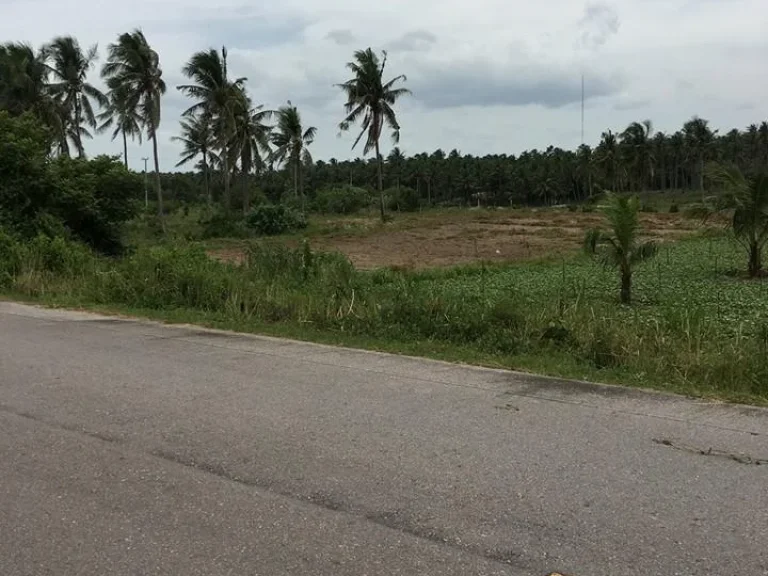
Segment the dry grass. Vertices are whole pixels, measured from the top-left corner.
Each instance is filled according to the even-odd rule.
[[[339,251],[347,255],[357,268],[368,269],[389,266],[416,269],[447,266],[483,261],[503,262],[531,260],[570,254],[579,250],[586,230],[601,225],[603,218],[599,213],[571,212],[563,209],[511,210],[446,210],[397,216],[393,222],[381,226],[376,217],[317,217],[306,234],[315,249],[326,251]],[[675,240],[690,234],[698,227],[698,223],[679,214],[642,213],[641,220],[645,235],[661,242]],[[210,251],[211,255],[224,260],[237,261],[242,257],[242,249],[235,246]],[[285,239],[286,243],[293,245],[299,241],[294,237]]]

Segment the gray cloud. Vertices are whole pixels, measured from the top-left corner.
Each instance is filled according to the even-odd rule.
[[[589,3],[585,6],[584,13],[579,23],[579,28],[581,32],[580,41],[581,47],[588,50],[596,50],[606,44],[608,40],[618,32],[620,26],[620,22],[618,14],[612,6],[606,3],[600,2]]]
[[[651,102],[649,99],[621,99],[613,105],[613,109],[617,111],[631,111],[650,106]]]
[[[497,70],[483,62],[462,65],[450,64],[438,68],[424,69],[408,77],[415,79],[411,85],[415,98],[429,108],[446,108],[462,106],[511,106],[538,105],[548,108],[558,108],[581,100],[581,77],[570,70],[550,68],[545,65],[517,68],[509,67]],[[617,93],[622,88],[622,79],[615,77],[589,77],[585,84],[585,97],[588,99]]]
[[[283,18],[266,18],[262,15],[251,15],[237,18],[208,19],[195,21],[190,24],[198,30],[202,50],[206,44],[217,47],[223,44],[227,46],[235,46],[240,49],[256,49],[269,48],[287,44],[302,42],[305,28],[310,24],[307,20],[289,17]]]
[[[403,52],[423,50],[426,49],[437,41],[437,36],[426,30],[420,29],[407,32],[397,39],[387,44],[389,49]]]
[[[342,46],[351,44],[356,42],[357,38],[350,30],[346,29],[341,29],[337,30],[332,30],[326,35],[326,39],[331,40],[338,45]]]

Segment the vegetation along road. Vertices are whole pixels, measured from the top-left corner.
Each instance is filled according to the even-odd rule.
[[[545,379],[513,373],[295,342],[3,303],[0,307],[0,503],[0,572],[4,574],[148,574],[391,575],[398,574],[538,576],[553,571],[592,576],[636,576],[765,574],[768,569],[768,413],[764,409],[700,402],[654,393]]]

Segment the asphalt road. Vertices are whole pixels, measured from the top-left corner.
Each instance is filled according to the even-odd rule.
[[[768,410],[691,401],[681,398],[294,342],[0,303],[0,572],[1,576],[76,575],[326,575],[330,576],[459,575],[541,576],[553,570],[580,576],[768,575],[768,460]]]

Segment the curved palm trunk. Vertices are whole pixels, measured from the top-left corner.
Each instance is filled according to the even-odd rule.
[[[231,208],[230,187],[230,174],[228,158],[228,149],[225,145],[223,149],[222,162],[224,185],[223,203],[225,212],[229,212]]]
[[[250,208],[249,187],[248,179],[249,175],[248,171],[247,172],[245,169],[241,170],[242,184],[242,202],[243,214],[247,215]]]
[[[75,98],[75,108],[74,112],[75,116],[75,124],[74,129],[75,141],[78,152],[78,158],[84,158],[85,154],[84,149],[82,142],[82,137],[80,132],[81,120],[81,116],[79,98]]]
[[[159,169],[159,160],[156,133],[156,129],[153,128],[152,133],[153,149],[153,153],[155,169],[155,182],[158,207],[158,218],[160,222],[163,233],[165,233],[164,211],[163,206],[163,201]]]
[[[122,135],[124,150],[124,165],[127,171],[128,167],[128,163],[127,146],[127,138],[125,133],[123,130]]]
[[[377,158],[378,168],[378,184],[380,200],[380,211],[381,221],[385,223],[385,209],[384,205],[383,184],[383,161],[380,152],[379,142],[377,137],[375,144],[375,150]]]
[[[209,171],[207,157],[207,151],[204,150],[202,154],[203,154],[203,165],[204,187],[205,193],[208,205],[210,206],[212,202],[210,187],[209,176]]]
[[[293,171],[294,187],[294,194],[295,198],[299,199],[299,188],[298,179],[300,159],[299,157],[296,157],[294,161]],[[303,198],[302,201],[303,204]]]

